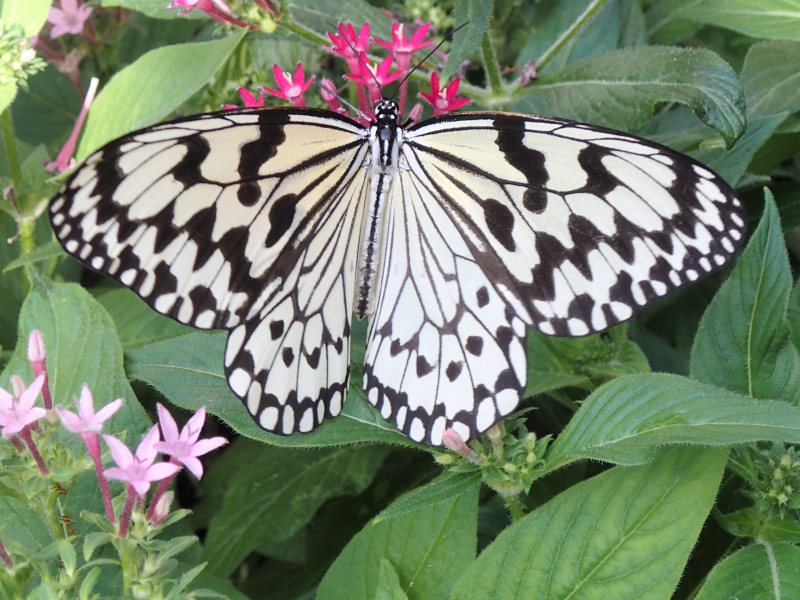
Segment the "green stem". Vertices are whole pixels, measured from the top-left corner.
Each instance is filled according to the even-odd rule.
[[[513,521],[515,522],[525,516],[524,506],[518,495],[514,495],[512,496],[504,496],[503,499],[511,515]]]
[[[484,33],[481,45],[483,59],[489,85],[493,93],[498,95],[503,93],[503,83],[496,55],[487,29]]]
[[[594,0],[577,19],[544,53],[536,62],[536,67],[540,72],[573,37],[606,5],[609,0]]]
[[[6,109],[0,116],[0,125],[2,128],[2,134],[7,155],[12,178],[15,187],[19,186],[22,180],[22,175],[15,137],[12,119],[10,109]]]
[[[287,19],[276,21],[277,24],[305,39],[317,45],[326,45],[330,44],[330,40],[319,35],[314,32]]]

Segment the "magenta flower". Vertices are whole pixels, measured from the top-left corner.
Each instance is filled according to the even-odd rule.
[[[67,33],[78,35],[83,32],[85,22],[89,19],[93,9],[84,5],[80,5],[78,0],[61,0],[60,4],[61,8],[55,7],[50,7],[47,19],[53,26],[50,32],[50,38],[56,38]]]
[[[4,390],[0,389],[0,425],[3,429],[2,434],[4,438],[9,439],[33,423],[46,416],[47,412],[44,408],[32,407],[44,384],[44,375],[39,375],[27,390],[23,392],[16,403],[11,395]]]
[[[282,99],[287,100],[295,107],[305,107],[306,105],[303,95],[316,77],[312,75],[306,82],[302,64],[298,63],[297,67],[293,75],[280,69],[277,65],[273,65],[273,72],[276,82],[280,89],[278,90],[263,87],[263,91]]]
[[[181,468],[176,465],[162,462],[154,463],[158,452],[153,446],[159,439],[159,432],[158,427],[154,426],[137,448],[135,457],[123,442],[112,436],[108,435],[103,436],[111,451],[112,456],[117,466],[105,470],[105,475],[110,479],[128,482],[139,496],[146,494],[152,482],[161,480],[174,474]]]
[[[84,121],[95,96],[99,82],[98,78],[92,78],[80,113],[75,125],[69,138],[57,156],[56,160],[45,165],[45,171],[52,172],[56,170],[62,173],[67,171],[74,167],[76,163],[73,157],[77,140]]]
[[[155,443],[153,447],[157,451],[170,456],[187,467],[199,480],[203,474],[203,466],[198,457],[203,455],[228,443],[227,439],[220,437],[198,440],[205,420],[205,407],[201,407],[189,420],[180,432],[175,421],[167,409],[159,403],[157,407],[161,429],[164,441]]]
[[[410,70],[411,64],[411,58],[413,53],[434,43],[433,40],[423,41],[427,35],[430,25],[428,22],[423,23],[409,40],[404,31],[404,25],[394,22],[392,25],[392,42],[376,40],[376,43],[392,52],[397,62],[398,69],[402,74],[406,74]]]
[[[347,114],[345,109],[340,105],[335,84],[331,80],[326,78],[320,82],[320,92],[322,97],[328,105],[331,111],[341,114]]]
[[[243,101],[245,108],[262,107],[264,106],[264,96],[262,91],[259,92],[259,96],[257,100],[249,90],[243,87],[241,87],[237,90]],[[221,107],[226,110],[233,110],[241,108],[238,105],[226,104]]]
[[[185,9],[179,13],[183,16],[197,8],[204,12],[212,18],[217,21],[224,24],[232,24],[241,27],[257,28],[237,19],[231,15],[231,9],[221,0],[172,0],[167,7],[168,10],[175,8],[182,7]]]
[[[459,108],[471,101],[470,99],[466,98],[455,99],[460,82],[460,78],[456,78],[445,88],[440,88],[440,81],[436,72],[431,73],[431,95],[420,91],[419,95],[434,107],[434,111],[433,116],[438,116]]]
[[[358,72],[350,73],[346,74],[345,77],[361,85],[365,85],[369,89],[371,98],[374,102],[382,98],[382,93],[381,89],[388,84],[396,80],[401,74],[398,70],[393,73],[389,73],[393,63],[393,58],[388,56],[377,65],[371,65],[368,61],[366,54],[362,54],[362,61],[359,62],[359,68]]]
[[[339,23],[338,27],[339,35],[328,32],[332,45],[328,50],[347,61],[349,70],[354,74],[359,72],[359,64],[360,66],[359,54],[368,52],[372,45],[374,40],[370,37],[370,28],[369,23],[364,23],[357,37],[353,25],[349,23],[346,25]]]

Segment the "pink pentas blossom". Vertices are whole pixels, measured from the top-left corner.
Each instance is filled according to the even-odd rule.
[[[50,7],[47,19],[53,26],[50,32],[50,38],[56,38],[67,33],[77,35],[83,32],[85,22],[88,20],[93,10],[92,8],[81,4],[76,0],[61,0],[60,7]]]
[[[431,94],[420,92],[420,96],[433,106],[434,110],[434,116],[438,116],[459,108],[472,101],[468,98],[455,99],[460,82],[460,78],[455,78],[451,83],[444,88],[440,87],[440,81],[436,72],[431,73]]]
[[[370,34],[370,28],[369,23],[365,23],[356,37],[354,26],[350,23],[346,25],[339,23],[338,28],[339,34],[337,35],[330,32],[327,34],[333,44],[328,49],[333,53],[345,59],[348,63],[348,67],[353,74],[358,72],[360,62],[359,55],[369,51],[374,41]]]
[[[198,439],[205,421],[205,407],[201,407],[189,420],[180,432],[175,421],[167,409],[159,403],[157,407],[161,429],[164,440],[153,445],[154,449],[177,460],[184,465],[199,479],[203,476],[203,466],[198,457],[203,455],[226,444],[227,440],[222,437],[215,437],[207,439]]]
[[[78,404],[78,415],[57,405],[56,410],[65,428],[71,432],[83,435],[89,432],[99,433],[107,420],[117,412],[124,402],[122,399],[118,399],[103,407],[99,412],[95,413],[93,405],[93,399],[88,386],[84,384]]]
[[[45,165],[45,171],[52,172],[56,170],[63,173],[74,167],[76,163],[73,157],[78,136],[94,98],[100,81],[96,78],[92,78],[80,113],[69,138],[57,156],[56,160]]]
[[[258,91],[260,92],[257,100],[252,93],[247,89],[243,87],[236,89],[243,100],[245,108],[264,107],[264,96],[263,91]],[[221,107],[227,110],[232,110],[242,108],[236,105],[226,104]]]
[[[430,25],[428,22],[423,23],[411,37],[410,39],[406,36],[403,24],[395,22],[392,25],[392,41],[376,40],[376,43],[392,52],[397,62],[398,70],[404,74],[410,70],[411,64],[411,58],[413,53],[434,43],[433,40],[423,41],[427,35]]]
[[[154,426],[137,448],[136,455],[132,454],[125,444],[113,436],[107,435],[103,436],[111,451],[112,457],[117,466],[104,470],[107,478],[128,482],[140,497],[148,492],[151,482],[161,480],[174,474],[181,468],[177,465],[163,462],[154,463],[158,452],[153,445],[159,441],[159,433],[158,426]]]
[[[198,8],[217,21],[224,24],[231,24],[243,27],[256,28],[232,16],[230,7],[226,3],[221,0],[172,0],[166,9],[181,8],[185,9],[179,13],[184,15]]]
[[[398,71],[389,73],[393,63],[393,58],[390,56],[385,58],[377,65],[371,65],[367,59],[366,54],[362,54],[362,61],[359,62],[359,72],[346,74],[345,77],[361,85],[365,85],[369,89],[371,98],[373,102],[381,99],[382,95],[382,88],[397,79],[402,74]]]
[[[41,390],[44,383],[44,375],[39,375],[30,386],[20,396],[16,403],[13,397],[4,390],[0,389],[0,425],[3,429],[3,437],[9,439],[48,414],[44,408],[32,406]]]
[[[340,105],[335,84],[329,79],[323,79],[320,83],[320,92],[322,97],[328,105],[331,111],[341,114],[347,114],[345,109]]]
[[[287,100],[295,107],[305,107],[306,103],[303,95],[316,77],[312,75],[308,80],[305,80],[303,65],[299,62],[293,75],[288,72],[283,71],[278,65],[273,65],[273,73],[277,84],[280,89],[277,90],[264,87],[263,91],[282,99]]]

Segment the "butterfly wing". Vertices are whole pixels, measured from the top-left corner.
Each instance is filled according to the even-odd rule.
[[[581,336],[609,328],[634,316],[652,300],[725,266],[743,241],[747,218],[740,200],[723,180],[694,160],[652,142],[621,133],[566,121],[497,113],[436,117],[406,131],[401,169],[390,212],[405,211],[392,225],[367,355],[365,386],[371,401],[408,433],[436,444],[444,427],[454,427],[466,439],[477,436],[516,407],[527,376],[519,358],[525,323],[548,335]],[[439,319],[434,303],[450,302],[449,317]],[[432,370],[415,368],[422,355]],[[409,240],[404,258],[397,258],[404,239]],[[464,374],[472,385],[456,386]],[[423,225],[419,216],[427,212],[429,222]],[[407,314],[422,315],[404,324]],[[436,236],[436,244],[424,241]]]
[[[364,129],[353,121],[326,111],[283,109],[217,112],[163,124],[121,137],[93,154],[67,181],[50,204],[50,221],[59,240],[68,253],[137,292],[154,310],[200,329],[231,329],[226,352],[226,372],[230,385],[263,428],[283,433],[314,428],[326,414],[339,413],[335,393],[346,385],[349,360],[349,323],[356,255],[350,235],[359,233],[364,159],[367,149]],[[321,239],[336,240],[336,244],[322,245]]]

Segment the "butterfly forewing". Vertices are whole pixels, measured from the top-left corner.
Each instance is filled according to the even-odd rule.
[[[240,111],[204,115],[161,125],[117,139],[90,157],[68,180],[50,205],[51,224],[66,251],[134,290],[156,311],[198,328],[231,328],[224,365],[230,386],[263,428],[285,434],[313,429],[327,416],[338,415],[346,388],[349,362],[349,328],[359,236],[367,187],[363,165],[368,148],[362,126],[325,111],[276,109],[267,111]]]

